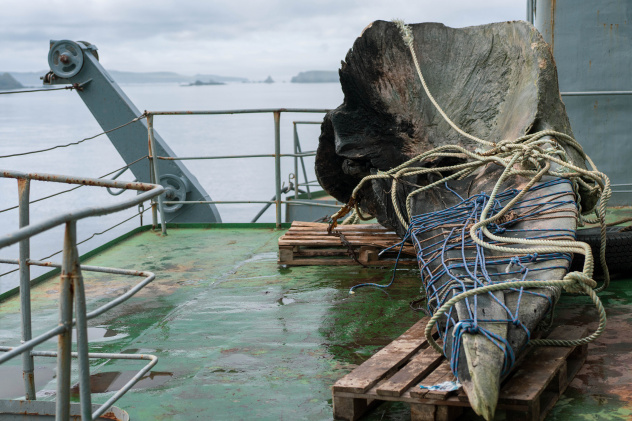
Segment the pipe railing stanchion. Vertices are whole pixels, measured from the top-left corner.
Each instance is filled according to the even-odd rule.
[[[276,210],[276,227],[278,230],[281,226],[281,178],[280,155],[281,154],[280,147],[280,116],[281,112],[278,110],[274,112],[274,121],[275,143],[275,184],[276,198],[275,202]]]
[[[154,135],[153,122],[153,115],[149,114],[147,117],[148,123],[148,131],[150,150],[151,164],[152,162],[154,180],[151,182],[154,184],[159,184],[160,177],[158,169],[158,160],[153,154],[157,154]],[[163,236],[167,236],[165,217],[162,194],[157,197],[158,209],[160,214],[161,224],[161,231]],[[151,209],[153,217],[157,218],[155,207]],[[157,222],[154,218],[154,224]]]
[[[297,148],[298,140],[298,135],[297,126],[296,122],[293,122],[293,140],[294,162],[295,185],[294,186],[295,194],[294,199],[298,201],[299,189],[299,185],[300,183],[298,173],[298,146]]]
[[[30,253],[30,238],[19,241],[19,266],[20,288],[20,305],[22,328],[22,343],[29,341],[32,337],[30,286],[30,269],[29,265]],[[29,225],[29,214],[30,180],[26,178],[18,178],[19,212],[19,227],[22,228]],[[36,395],[34,381],[34,362],[33,357],[29,352],[22,354],[23,375],[25,391],[25,396],[27,400],[36,400]]]
[[[75,307],[77,346],[80,398],[82,421],[92,421],[92,410],[91,399],[89,353],[85,290],[76,243],[72,243],[72,277],[75,301]],[[76,222],[73,228],[76,233]]]
[[[148,113],[147,117],[148,133],[148,158],[150,162],[149,171],[150,179],[150,183],[157,184],[156,180],[156,176],[154,172],[154,164],[155,159],[153,151],[151,139],[152,139],[153,123],[153,115]],[[155,198],[152,198],[151,202],[152,214],[152,230],[156,231],[157,221],[157,203]]]
[[[70,397],[72,330],[73,308],[73,282],[72,278],[75,267],[75,263],[73,249],[76,249],[76,221],[68,221],[66,225],[63,250],[62,266],[60,279],[59,318],[59,325],[67,329],[58,336],[57,365],[57,374],[56,378],[57,384],[55,421],[67,421],[70,416]]]

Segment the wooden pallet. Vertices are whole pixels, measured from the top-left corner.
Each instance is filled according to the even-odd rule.
[[[446,359],[429,347],[423,333],[429,318],[424,318],[414,325],[400,337],[385,347],[351,372],[336,382],[333,388],[334,418],[345,420],[357,420],[370,409],[383,401],[398,401],[410,403],[412,421],[449,421],[457,419],[470,406],[464,391],[448,392],[430,391],[419,388],[418,384],[431,385],[454,379]],[[543,420],[555,404],[586,359],[586,345],[577,347],[540,347],[531,349],[527,356],[518,361],[514,369],[504,381],[500,390],[497,414],[504,410],[507,420]],[[548,337],[558,339],[578,339],[586,334],[586,327],[560,326],[552,331]]]
[[[319,265],[357,265],[374,266],[391,265],[395,263],[399,247],[378,256],[380,251],[395,244],[401,243],[401,239],[393,232],[378,224],[344,225],[336,227],[335,231],[342,233],[342,237],[327,233],[328,224],[320,223],[294,221],[289,229],[279,240],[279,258],[278,263],[290,266]],[[413,265],[417,264],[414,247],[406,244],[398,264],[407,265]],[[357,260],[353,260],[353,254]]]

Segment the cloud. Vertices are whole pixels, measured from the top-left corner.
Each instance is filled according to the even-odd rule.
[[[376,19],[404,18],[408,22],[439,21],[451,26],[465,26],[502,20],[523,19],[525,2],[500,0],[454,0],[442,2],[428,0],[412,2],[408,0],[321,0],[317,1],[275,0],[262,1],[228,0],[155,0],[151,2],[133,2],[118,0],[100,0],[84,1],[72,0],[26,1],[4,0],[0,17],[0,70],[27,71],[45,68],[49,39],[86,40],[98,45],[102,62],[106,68],[136,71],[168,70],[187,74],[202,73],[230,74],[257,79],[265,78],[269,73],[279,80],[287,79],[299,71],[313,69],[336,69],[355,39],[367,24]]]

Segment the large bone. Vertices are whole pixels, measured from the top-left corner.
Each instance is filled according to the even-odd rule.
[[[364,176],[391,169],[419,154],[443,145],[459,145],[473,151],[482,147],[453,130],[429,101],[416,74],[411,55],[395,24],[377,21],[367,27],[347,55],[340,69],[340,80],[345,97],[344,103],[325,117],[316,158],[316,174],[322,186],[339,201],[348,201],[354,188]],[[573,136],[558,89],[556,68],[548,46],[532,26],[524,22],[505,22],[457,29],[434,23],[412,25],[415,51],[425,78],[433,95],[444,110],[460,128],[473,135],[491,141],[512,139],[541,130],[550,129]],[[458,376],[464,385],[474,409],[488,420],[494,416],[504,352],[480,335],[464,334]],[[359,195],[361,209],[403,236],[405,229],[395,214],[391,199],[391,181],[382,179],[366,183]],[[489,193],[500,176],[500,167],[489,165],[480,168],[467,179],[450,182],[450,187],[464,197],[484,191]],[[418,195],[412,201],[412,214],[417,215],[440,210],[458,203],[455,195],[446,189],[438,188]],[[548,299],[536,296],[523,296],[520,311],[521,322],[532,332],[550,308]],[[527,339],[524,331],[509,323],[488,327],[507,339],[515,353],[521,351]],[[572,203],[567,206],[569,217],[550,220],[520,222],[515,228],[576,228]],[[397,183],[398,208],[405,209],[406,196],[419,185],[427,184],[437,179],[435,174],[406,178],[410,184]],[[539,279],[561,279],[565,274],[565,261],[556,260],[533,265],[563,266],[536,274]],[[488,296],[481,296],[482,311],[497,318],[506,318],[506,311]],[[518,293],[504,291],[495,294],[501,302],[515,309]],[[568,157],[575,165],[585,168],[584,160],[573,148],[565,148]],[[529,181],[516,177],[506,181],[503,188],[522,188]],[[582,197],[584,210],[592,207],[596,199],[584,193]],[[557,289],[538,289],[553,301],[560,294]],[[442,166],[459,161],[451,158],[442,162],[428,162],[425,166]],[[554,186],[551,190],[573,194],[568,184]],[[457,313],[464,318],[462,304],[456,304]],[[446,337],[448,353],[452,345],[450,334]],[[490,271],[504,271],[499,267],[489,267]],[[439,329],[446,325],[444,319],[439,322]]]

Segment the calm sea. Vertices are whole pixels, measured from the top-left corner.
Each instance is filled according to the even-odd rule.
[[[335,108],[342,102],[343,96],[339,84],[236,84],[215,86],[185,87],[177,85],[122,85],[123,89],[140,110],[209,110],[259,108]],[[73,142],[98,133],[102,130],[76,93],[67,90],[0,96],[0,156],[40,149]],[[155,116],[155,128],[178,156],[274,153],[274,127],[271,113],[258,115],[198,116]],[[186,165],[196,176],[214,200],[269,200],[274,194],[274,163],[272,157],[234,160],[187,161]],[[29,172],[40,172],[91,177],[99,177],[125,164],[105,135],[78,145],[33,155],[0,159],[0,168]],[[134,193],[130,192],[114,198],[101,188],[83,187],[75,191],[31,205],[31,223],[55,214],[88,206],[114,202]],[[104,230],[133,215],[137,208],[115,214],[79,221],[77,239],[82,240]],[[63,228],[59,227],[31,239],[31,258],[42,258],[62,249]],[[283,114],[281,118],[282,153],[292,153],[292,121],[322,121],[323,114]],[[249,222],[260,209],[260,205],[217,205],[224,222]],[[80,246],[80,253],[84,253],[127,232],[140,224],[138,217],[112,230],[96,236]],[[17,205],[17,184],[15,180],[0,179],[0,210]],[[320,130],[319,125],[302,125],[298,131],[303,151],[315,150]],[[33,182],[31,188],[31,200],[71,187],[53,183]],[[0,235],[6,234],[18,228],[17,209],[0,213]],[[0,292],[16,286],[19,278],[16,272],[0,277]],[[286,183],[293,168],[292,158],[282,160],[282,178]],[[0,250],[2,258],[17,258],[17,246]],[[308,178],[314,179],[313,158],[307,158]],[[259,221],[274,222],[274,212],[271,208]],[[0,265],[0,274],[12,270],[16,266]],[[151,221],[150,212],[145,212],[143,224]],[[132,180],[131,173],[125,173],[119,180]],[[44,271],[38,268],[33,268],[32,277]],[[50,260],[60,261],[60,254]]]

